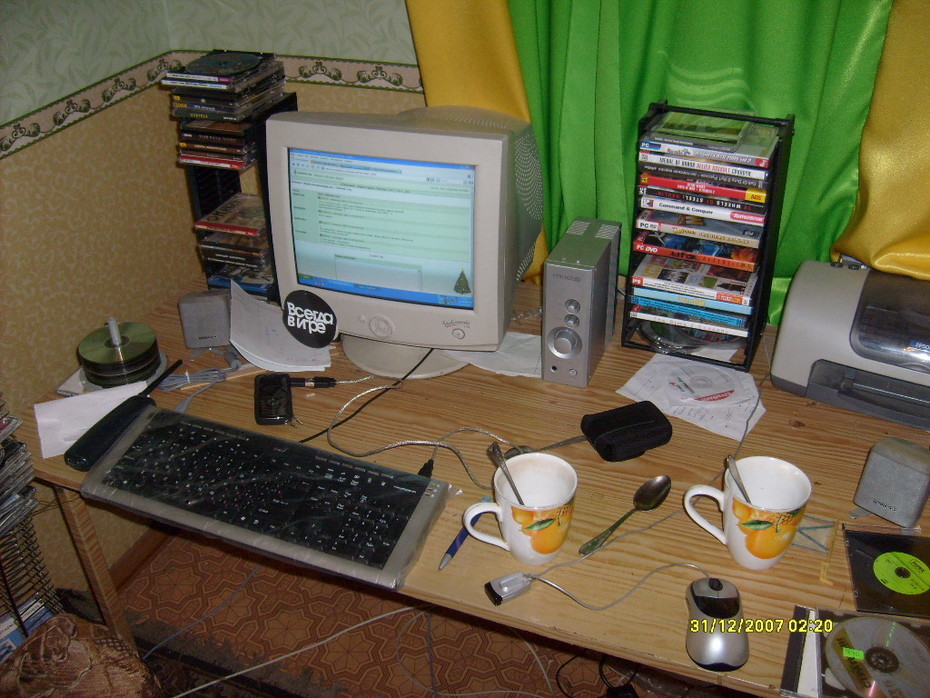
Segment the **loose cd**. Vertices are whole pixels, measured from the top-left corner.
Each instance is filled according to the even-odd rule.
[[[903,698],[930,698],[930,689],[926,681],[926,672],[930,662],[930,650],[919,637],[903,624],[886,618],[856,617],[838,623],[824,641],[823,656],[832,675],[846,690],[864,698],[875,696],[899,696]]]
[[[720,402],[729,398],[733,395],[736,387],[734,380],[723,370],[712,366],[699,365],[675,367],[669,379],[669,386],[676,390],[676,395],[680,403],[685,404]]]
[[[130,322],[118,323],[112,322],[91,332],[80,342],[77,353],[80,364],[85,376],[89,382],[104,387],[121,385],[148,378],[159,368],[160,357],[154,331],[145,324]]]

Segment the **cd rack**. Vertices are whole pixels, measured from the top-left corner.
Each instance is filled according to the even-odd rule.
[[[62,611],[62,605],[51,583],[40,551],[31,516],[37,504],[32,483],[34,475],[30,453],[24,444],[15,438],[14,433],[21,421],[5,410],[2,395],[0,395],[0,663],[47,619]]]
[[[621,345],[748,371],[765,328],[794,120],[792,115],[780,119],[670,105],[663,101],[651,104],[639,123],[636,194],[621,330]]]
[[[214,50],[177,69],[168,71],[160,82],[171,89],[172,114],[178,121],[178,163],[185,168],[190,195],[199,255],[208,286],[212,288],[228,288],[233,280],[250,293],[273,300],[276,293],[270,237],[268,233],[264,131],[265,121],[274,113],[297,110],[296,94],[284,92],[285,81],[283,65],[274,54]],[[253,166],[259,167],[259,194],[243,193],[241,175]],[[257,210],[261,220],[254,218]]]

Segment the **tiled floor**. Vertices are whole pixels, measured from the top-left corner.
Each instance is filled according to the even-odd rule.
[[[494,692],[498,695],[603,696],[611,685],[623,684],[637,668],[615,659],[602,662],[601,657],[530,635],[422,605],[410,608],[408,599],[389,592],[329,580],[195,536],[176,535],[140,569],[121,592],[137,634],[152,643],[164,643],[162,647],[206,658],[232,672],[283,657],[262,671],[266,679],[299,695],[318,697],[417,696]],[[689,685],[641,667],[634,679],[639,696],[720,696],[722,692]]]

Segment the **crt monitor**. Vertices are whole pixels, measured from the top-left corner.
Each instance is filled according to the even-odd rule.
[[[275,114],[266,122],[267,186],[276,275],[282,303],[292,291],[305,290],[318,295],[333,309],[346,356],[365,371],[387,377],[402,377],[431,349],[491,351],[500,346],[510,319],[516,285],[530,264],[542,217],[542,191],[539,158],[531,126],[523,120],[491,110],[462,107],[427,107],[391,115],[297,112]],[[463,365],[439,351],[433,351],[414,377],[440,376]]]

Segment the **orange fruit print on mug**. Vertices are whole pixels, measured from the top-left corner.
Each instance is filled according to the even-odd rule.
[[[745,545],[747,550],[756,557],[763,559],[771,559],[783,553],[793,540],[798,525],[803,516],[804,507],[790,512],[772,512],[754,509],[739,500],[732,499],[732,510],[739,523],[740,529],[746,533]]]
[[[548,554],[557,551],[561,546],[566,538],[573,509],[573,502],[554,509],[543,511],[530,511],[512,507],[512,517],[521,527],[522,532],[531,538],[530,544],[534,551],[543,554]]]

